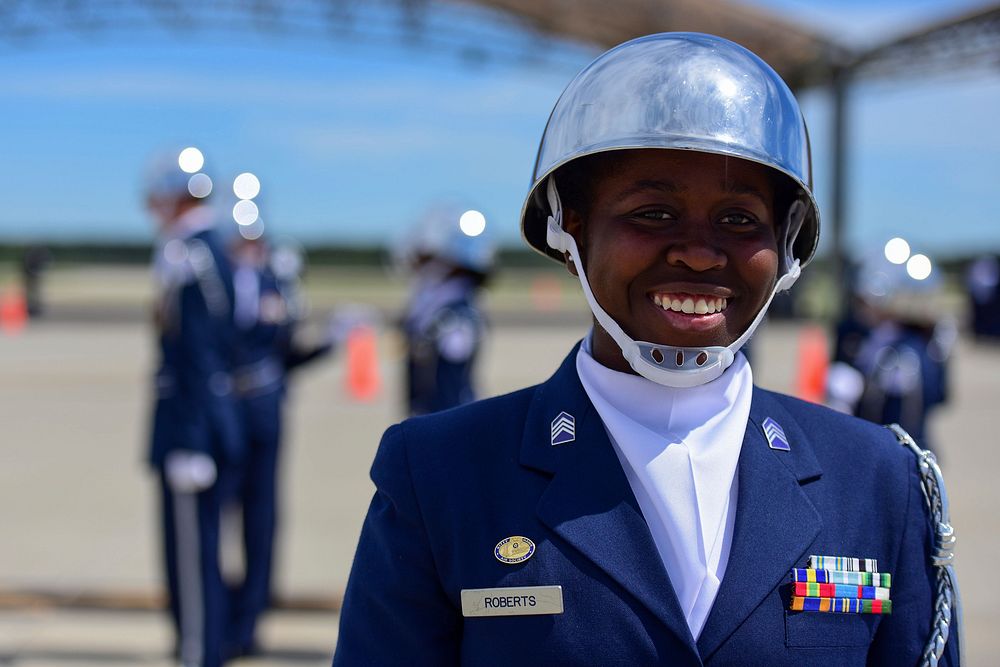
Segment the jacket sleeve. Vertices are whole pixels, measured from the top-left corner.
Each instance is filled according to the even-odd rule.
[[[195,282],[190,282],[181,289],[179,297],[179,329],[177,336],[178,361],[174,370],[180,390],[177,394],[173,416],[176,436],[172,448],[193,450],[212,455],[216,454],[212,449],[209,404],[212,399],[210,385],[213,373],[223,369],[216,368],[211,352],[206,349],[211,340],[211,322],[204,298]]]
[[[442,588],[411,477],[405,444],[404,427],[398,425],[390,428],[383,437],[371,471],[376,491],[365,520],[342,607],[338,643],[333,662],[334,666],[375,665],[456,665],[460,662],[461,616]]]
[[[292,371],[304,366],[324,357],[332,352],[334,347],[332,343],[322,343],[311,346],[303,346],[295,344],[294,341],[290,341],[285,348],[283,361],[286,371]]]
[[[932,630],[936,592],[936,574],[930,560],[934,544],[933,529],[921,486],[916,458],[907,451],[905,464],[909,466],[906,523],[896,567],[892,575],[891,597],[892,601],[892,614],[881,618],[868,659],[869,665],[918,665]],[[953,610],[952,631],[938,665],[953,667],[959,667],[957,617],[957,610]]]
[[[179,438],[174,447],[201,451],[223,461],[238,462],[244,454],[244,444],[232,386],[232,347],[235,343],[235,328],[231,309],[232,297],[227,288],[228,276],[217,268],[214,274],[221,296],[212,308],[206,289],[196,280],[186,283],[180,294],[180,319],[177,344],[179,361],[176,370],[179,402],[176,413]]]

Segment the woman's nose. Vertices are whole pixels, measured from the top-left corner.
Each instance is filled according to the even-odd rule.
[[[677,240],[671,244],[667,251],[666,260],[671,266],[683,266],[698,272],[725,268],[727,261],[727,257],[720,247],[702,236],[693,234]]]

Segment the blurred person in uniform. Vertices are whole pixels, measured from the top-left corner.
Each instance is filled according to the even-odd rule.
[[[32,244],[24,249],[21,259],[21,273],[27,310],[29,317],[37,317],[43,314],[44,308],[41,286],[43,276],[51,261],[51,253],[46,246],[39,244]]]
[[[957,336],[957,328],[950,318],[940,316],[940,277],[927,259],[927,275],[916,273],[904,263],[895,264],[880,254],[859,265],[853,280],[851,307],[838,325],[834,361],[829,370],[827,384],[828,406],[879,424],[898,423],[915,439],[928,449],[934,449],[927,430],[928,418],[934,408],[946,402],[948,397],[948,361]]]
[[[833,364],[842,363],[852,367],[856,360],[862,344],[869,334],[876,318],[859,289],[859,278],[861,266],[859,263],[848,263],[846,270],[847,298],[843,314],[835,325],[834,340]],[[852,413],[851,405],[843,406],[838,404],[835,408],[843,412]]]
[[[205,159],[198,149],[190,147],[157,159],[146,178],[146,204],[158,227],[153,268],[157,291],[156,318],[160,350],[150,460],[161,480],[165,562],[171,612],[177,633],[178,655],[183,666],[213,667],[222,664],[227,614],[227,596],[219,565],[219,530],[223,489],[244,455],[244,442],[232,375],[237,331],[233,319],[234,290],[230,263],[215,227],[216,214],[206,201],[213,187],[210,177],[202,171]]]
[[[407,239],[402,252],[402,262],[411,272],[411,290],[401,327],[406,341],[406,400],[409,415],[427,414],[471,402],[476,396],[474,379],[475,363],[481,348],[487,323],[478,301],[478,295],[493,271],[495,250],[486,230],[485,216],[474,210],[466,210],[450,205],[438,205],[428,212]]]
[[[543,135],[520,225],[527,243],[578,276],[594,325],[549,380],[537,386],[393,425],[383,437],[370,474],[377,488],[362,531],[341,614],[334,665],[484,665],[511,662],[545,665],[870,665],[958,664],[959,622],[946,510],[925,502],[924,489],[944,494],[933,459],[903,433],[754,386],[752,370],[739,349],[757,328],[775,294],[790,287],[817,250],[819,227],[805,124],[794,96],[774,71],[748,50],[723,38],[692,33],[666,33],[634,39],[601,55],[569,84],[555,105]]]
[[[970,300],[971,320],[972,331],[978,340],[1000,340],[1000,258],[993,253],[976,258],[969,267],[966,276],[966,282]]]
[[[246,439],[246,454],[225,500],[241,508],[244,557],[244,579],[233,588],[230,631],[227,651],[234,656],[252,655],[258,651],[256,629],[259,616],[270,607],[275,535],[278,522],[277,499],[277,480],[283,428],[283,411],[291,371],[327,355],[346,337],[347,329],[340,320],[332,317],[324,340],[308,345],[295,334],[305,310],[298,284],[302,258],[287,245],[273,251],[262,235],[262,224],[259,220],[251,225],[239,225],[231,247],[234,270],[235,305],[234,317],[238,333],[233,377]]]

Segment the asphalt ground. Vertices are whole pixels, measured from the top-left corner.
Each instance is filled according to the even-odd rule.
[[[60,279],[67,288],[54,295],[50,316],[15,335],[0,333],[0,521],[3,537],[0,555],[0,666],[170,665],[171,640],[159,578],[155,481],[144,464],[154,338],[143,320],[145,289],[141,274],[114,272]],[[264,656],[233,663],[251,665],[327,665],[336,641],[338,604],[348,573],[358,532],[373,488],[367,474],[381,431],[400,417],[399,342],[388,329],[378,338],[380,390],[374,401],[357,402],[346,388],[344,359],[338,356],[302,372],[289,400],[288,433],[281,468],[283,491],[276,584],[280,607],[265,619],[261,632]],[[952,518],[959,538],[957,566],[963,588],[968,665],[991,665],[1000,663],[1000,584],[994,572],[1000,502],[997,398],[1000,394],[1000,350],[961,339],[954,358],[952,399],[932,423],[952,501]],[[497,394],[546,379],[586,328],[573,297],[553,300],[549,284],[528,317],[516,315],[516,289],[496,300],[498,314],[479,374],[485,394]],[[794,385],[801,324],[770,323],[756,340],[754,371],[757,384],[788,392]],[[387,311],[401,300],[398,290],[374,289],[370,300]],[[319,309],[344,298],[317,290]],[[239,557],[233,548],[226,550],[226,566],[237,571]],[[71,307],[91,317],[59,317]],[[122,317],[103,317],[101,307],[118,309]]]

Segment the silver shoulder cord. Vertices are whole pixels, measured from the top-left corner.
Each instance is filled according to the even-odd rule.
[[[931,562],[935,570],[936,585],[933,621],[930,634],[922,654],[921,666],[937,667],[950,636],[957,644],[959,659],[964,643],[960,596],[953,564],[956,536],[950,523],[949,504],[941,472],[933,452],[920,448],[908,433],[897,424],[887,426],[894,433],[900,444],[907,448],[916,456],[924,498],[934,526],[934,549],[931,555]]]
[[[220,319],[224,319],[228,316],[229,302],[225,288],[219,275],[211,249],[203,240],[195,238],[188,241],[189,259],[210,315]]]

